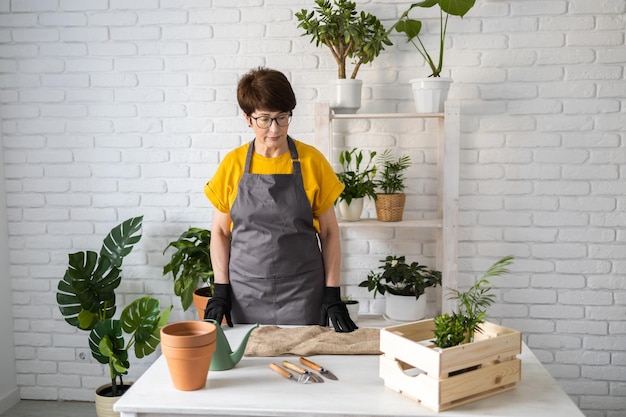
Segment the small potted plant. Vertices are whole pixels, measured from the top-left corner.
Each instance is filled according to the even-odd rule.
[[[213,296],[214,280],[214,273],[211,261],[210,250],[211,232],[205,229],[196,227],[191,227],[179,236],[177,240],[170,242],[163,251],[164,255],[170,247],[176,250],[171,254],[170,261],[163,267],[163,275],[171,273],[174,280],[174,293],[180,297],[182,308],[186,311],[193,302],[198,311],[199,319],[203,319],[208,298]]]
[[[309,35],[318,47],[323,45],[328,47],[338,67],[338,79],[332,82],[337,94],[331,105],[336,113],[353,113],[360,108],[362,81],[355,79],[361,65],[372,62],[384,49],[385,45],[393,45],[388,36],[388,32],[377,17],[372,14],[356,10],[356,3],[348,0],[315,0],[316,6],[311,12],[304,8],[295,15],[299,22],[298,27],[304,30],[304,35]],[[353,59],[354,65],[349,78],[347,78],[347,67],[345,62],[349,59]]]
[[[427,78],[417,78],[410,80],[414,94],[417,112],[424,113],[443,112],[443,105],[446,101],[450,85],[452,82],[452,78],[441,78],[443,68],[446,36],[449,16],[458,16],[463,17],[475,5],[475,0],[426,0],[411,4],[392,28],[406,35],[407,41],[411,43],[426,62],[430,69],[431,73]],[[438,6],[439,10],[438,57],[436,61],[428,51],[420,36],[423,25],[422,21],[409,18],[409,13],[416,7],[428,8]]]
[[[407,264],[405,256],[394,256],[390,255],[379,261],[383,264],[378,268],[380,272],[371,271],[366,279],[359,284],[360,287],[366,287],[369,291],[374,293],[374,299],[378,293],[386,296],[386,318],[398,321],[411,321],[423,319],[426,313],[426,302],[425,297],[421,297],[429,287],[435,287],[441,284],[441,272],[429,268],[416,262]]]
[[[459,302],[459,311],[451,314],[445,313],[434,318],[435,328],[434,332],[435,338],[435,345],[441,348],[445,348],[471,342],[476,332],[482,332],[480,325],[485,322],[487,309],[496,299],[491,293],[492,287],[488,278],[504,275],[509,272],[507,268],[512,262],[513,256],[506,256],[492,265],[479,280],[466,291],[452,290],[452,298]]]
[[[339,155],[339,159],[342,169],[337,175],[339,179],[344,185],[344,189],[338,199],[339,209],[343,220],[350,221],[360,220],[363,207],[364,198],[369,197],[376,200],[376,186],[374,180],[377,170],[374,160],[376,153],[375,151],[370,151],[368,160],[364,162],[364,155],[363,151],[356,148],[342,151]]]
[[[522,335],[519,331],[485,321],[487,308],[496,300],[491,293],[492,287],[488,279],[508,272],[507,266],[514,260],[511,256],[506,256],[493,264],[476,283],[466,291],[452,289],[452,298],[460,303],[452,314],[443,314],[430,319],[396,325],[381,330],[379,348],[382,353],[380,363],[380,375],[387,387],[404,394],[437,412],[449,409],[513,389],[522,378],[522,360],[516,356],[522,353]],[[489,381],[486,385],[477,381]]]
[[[406,200],[406,196],[403,192],[405,188],[405,180],[404,173],[410,166],[410,157],[406,155],[401,156],[396,159],[392,157],[391,150],[387,149],[379,156],[378,161],[379,166],[378,173],[381,178],[375,181],[376,185],[382,192],[377,194],[375,204],[378,221],[387,222],[396,222],[402,220]]]
[[[351,319],[355,322],[358,320],[358,315],[360,306],[358,300],[354,300],[351,296],[344,296],[346,297],[342,297],[342,302],[346,305],[346,309],[347,307]]]
[[[123,309],[119,319],[114,318],[117,309],[115,289],[121,284],[121,268],[124,257],[128,255],[141,237],[142,216],[128,219],[111,230],[104,240],[99,254],[92,251],[85,251],[69,254],[69,267],[58,284],[56,298],[61,313],[67,323],[81,330],[89,332],[88,342],[92,355],[98,362],[108,365],[111,382],[96,389],[96,410],[99,417],[113,415],[112,407],[117,400],[131,386],[123,381],[122,377],[127,374],[130,366],[129,353],[132,347],[137,358],[142,358],[155,351],[160,342],[160,329],[167,324],[172,306],[161,312],[159,300],[146,296],[135,300]]]

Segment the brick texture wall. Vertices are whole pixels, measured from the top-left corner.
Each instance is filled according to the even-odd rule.
[[[254,66],[268,66],[283,70],[293,82],[299,101],[291,134],[312,143],[314,102],[328,99],[327,81],[337,75],[330,54],[302,37],[293,13],[314,3],[301,0],[0,0],[0,108],[6,179],[10,261],[18,382],[22,399],[92,400],[93,389],[106,381],[105,369],[90,358],[84,333],[77,333],[62,320],[55,301],[56,284],[65,271],[68,252],[99,248],[105,233],[130,216],[145,215],[143,239],[125,263],[122,304],[140,294],[152,294],[174,307],[172,321],[194,316],[183,312],[173,294],[170,278],[162,276],[164,246],[190,225],[209,227],[212,213],[201,189],[226,151],[252,138],[236,106],[235,87],[239,76]],[[446,64],[455,81],[451,95],[462,102],[459,265],[461,285],[468,285],[494,260],[509,253],[516,257],[510,277],[496,280],[498,301],[491,311],[491,319],[523,331],[525,341],[588,417],[619,417],[626,412],[626,238],[625,63],[625,0],[479,0],[465,19],[451,18]],[[411,231],[389,230],[344,234],[344,289],[363,302],[362,312],[379,312],[383,301],[355,286],[383,255],[393,251],[430,258],[433,251],[431,235],[416,247]],[[415,51],[394,34],[394,43],[373,64],[363,67],[364,111],[412,111],[408,79],[428,74]],[[412,168],[411,215],[433,209],[433,185],[428,181],[434,144],[427,140],[428,124],[366,140],[395,147],[406,141],[406,132],[418,132],[419,144],[408,145],[417,165]],[[357,2],[390,25],[411,2],[372,0]],[[155,358],[134,362],[130,378],[138,376]]]

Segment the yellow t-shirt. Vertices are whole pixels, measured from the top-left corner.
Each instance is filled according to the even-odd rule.
[[[314,227],[319,231],[319,224],[318,217],[332,206],[344,188],[330,165],[323,155],[316,148],[294,139],[300,162],[305,192],[312,207]],[[243,174],[247,152],[250,142],[229,152],[219,166],[215,174],[204,187],[205,194],[217,210],[228,214],[237,196],[239,182]],[[290,152],[274,158],[268,158],[253,152],[250,170],[252,174],[293,174],[293,167]]]

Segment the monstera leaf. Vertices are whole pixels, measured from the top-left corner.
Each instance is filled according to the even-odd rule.
[[[110,259],[112,265],[118,268],[120,268],[124,257],[128,255],[132,251],[133,247],[141,238],[141,229],[143,216],[130,218],[114,228],[111,231],[103,241],[103,245],[100,252],[100,256]]]
[[[112,318],[116,310],[115,290],[121,282],[121,265],[124,257],[130,253],[133,247],[141,238],[140,230],[143,216],[128,219],[113,229],[104,240],[99,257],[97,253],[92,251],[77,252],[69,255],[69,266],[58,285],[57,300],[61,313],[68,323],[83,330],[91,330],[99,321]]]
[[[110,365],[112,379],[117,375],[123,375],[127,374],[130,364],[128,360],[128,352],[126,348],[120,320],[111,319],[107,319],[97,323],[90,333],[89,338],[89,344],[93,357],[100,363]]]
[[[167,323],[172,306],[165,310],[161,314],[159,300],[146,296],[136,300],[124,309],[120,319],[123,331],[131,336],[134,341],[134,349],[136,358],[142,358],[154,352],[160,342],[160,329]]]
[[[89,345],[93,356],[98,362],[110,365],[111,377],[127,374],[129,365],[129,350],[134,347],[135,356],[140,359],[154,352],[160,342],[160,329],[167,323],[172,306],[161,313],[159,300],[145,296],[135,300],[123,310],[119,320],[107,319],[96,324],[89,336]],[[129,340],[125,343],[124,334],[129,335]]]
[[[58,284],[57,301],[62,314],[68,323],[83,330],[91,330],[98,321],[113,317],[116,308],[115,303],[115,289],[121,283],[120,270],[112,266],[108,258],[98,258],[97,253],[92,251],[87,251],[69,254],[69,266],[63,278]]]

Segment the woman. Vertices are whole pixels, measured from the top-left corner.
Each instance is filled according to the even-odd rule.
[[[254,131],[254,140],[230,152],[220,164],[215,175],[205,186],[205,193],[215,208],[211,230],[211,258],[215,275],[215,290],[205,309],[205,317],[221,322],[224,316],[228,323],[250,323],[295,325],[326,324],[331,321],[336,331],[349,332],[356,328],[339,296],[341,252],[338,227],[333,206],[343,187],[330,165],[319,151],[288,136],[288,129],[296,103],[294,92],[288,80],[281,72],[260,67],[244,75],[238,84],[237,98],[247,124]]]

